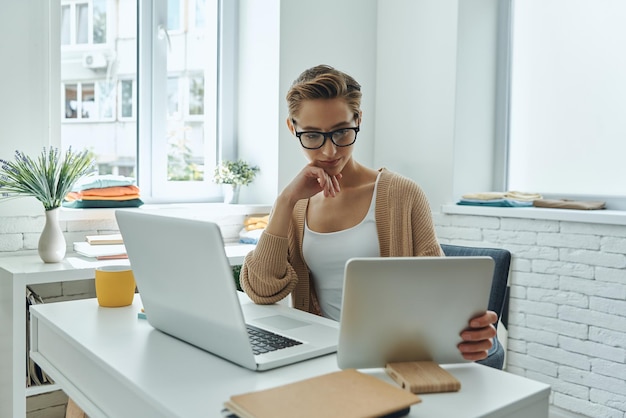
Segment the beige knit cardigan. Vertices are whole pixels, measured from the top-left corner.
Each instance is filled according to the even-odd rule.
[[[319,304],[310,280],[309,272],[302,255],[302,245],[304,230],[304,223],[308,202],[307,198],[296,203],[292,216],[287,238],[275,236],[265,232],[261,236],[255,250],[251,251],[245,258],[240,277],[240,282],[243,289],[255,303],[264,304],[275,303],[291,293],[293,307],[320,315]],[[418,256],[444,256],[435,234],[430,208],[426,196],[420,187],[410,179],[382,168],[377,188],[375,215],[381,257]]]

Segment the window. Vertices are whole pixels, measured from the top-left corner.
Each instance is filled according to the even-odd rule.
[[[66,83],[63,88],[64,94],[64,113],[63,117],[65,121],[73,120],[90,121],[104,121],[113,119],[113,105],[114,97],[113,86],[110,82],[100,81],[89,83],[76,82],[78,83]]]
[[[119,91],[117,92],[119,98],[118,119],[122,121],[131,121],[136,119],[136,85],[135,80],[131,79],[126,80],[120,80],[118,84]]]
[[[192,0],[190,10],[191,15],[190,22],[190,28],[193,29],[203,30],[206,26],[206,18],[205,20],[206,12],[206,0]]]
[[[190,116],[200,116],[204,115],[204,79],[203,75],[199,74],[199,75],[190,76],[188,80],[189,80],[189,87],[188,91],[189,95],[188,104],[188,110],[187,114]]]
[[[218,53],[218,0],[60,0],[61,55],[62,147],[87,148],[94,153],[100,174],[119,174],[136,177],[144,201],[206,201],[219,200],[220,188],[212,182],[212,172],[217,160],[218,139],[217,135]],[[233,74],[235,69],[229,68],[226,73]]]
[[[107,0],[99,0],[83,1],[62,1],[61,10],[61,45],[102,44],[107,43]]]
[[[624,209],[620,200],[626,196],[626,165],[622,162],[626,151],[626,119],[622,116],[626,105],[626,62],[621,52],[626,42],[626,3],[616,0],[526,0],[512,2],[510,85],[508,176],[508,188],[514,190],[536,191],[546,195],[566,197],[580,195],[606,198],[610,207]]]
[[[167,27],[168,31],[181,31],[183,26],[182,17],[182,12],[181,8],[183,5],[181,0],[168,0],[167,5]]]

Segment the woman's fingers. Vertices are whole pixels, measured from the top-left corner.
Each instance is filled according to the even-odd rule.
[[[495,328],[492,324],[497,322],[497,315],[493,311],[488,311],[480,316],[470,320],[469,325],[461,334],[463,341],[457,346],[466,360],[474,361],[486,358],[488,354],[488,350],[493,346],[493,339],[497,333]]]
[[[495,330],[492,326],[481,329],[477,329],[470,331],[464,331],[461,335],[464,341],[457,346],[465,359],[474,361],[482,359],[487,357],[488,351],[493,345],[493,341],[492,339],[495,335]]]
[[[339,181],[337,180],[341,177],[337,176],[332,176],[328,175],[325,171],[321,170],[315,174],[317,174],[317,181],[323,192],[325,197],[334,197],[340,190]]]
[[[341,178],[341,174],[336,175],[338,176],[333,176],[331,177],[333,185],[333,186],[336,192],[338,192],[340,191],[339,180]]]
[[[334,197],[340,190],[339,180],[341,179],[342,175],[331,176],[322,169],[321,168],[309,165],[303,169],[299,176],[295,178],[291,185],[294,191],[298,190],[298,196],[303,195],[301,198],[307,198],[322,191],[325,197]]]

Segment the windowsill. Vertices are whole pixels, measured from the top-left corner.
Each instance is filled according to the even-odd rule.
[[[550,220],[576,222],[616,225],[626,225],[626,211],[616,210],[587,210],[553,209],[546,208],[524,207],[510,207],[512,208],[476,206],[448,204],[441,207],[441,212],[445,214],[470,215],[519,218]]]
[[[138,208],[119,208],[123,210],[144,211],[148,212],[157,210],[159,214],[171,214],[172,216],[199,217],[206,217],[226,215],[237,215],[266,214],[270,212],[272,206],[265,204],[235,204],[213,203],[173,203],[169,204],[145,204]],[[59,220],[64,221],[97,220],[115,219],[115,208],[97,208],[83,209],[61,208]]]

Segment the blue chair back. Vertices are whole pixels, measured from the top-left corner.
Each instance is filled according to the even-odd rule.
[[[505,249],[492,248],[472,247],[447,244],[441,244],[441,248],[446,256],[488,256],[493,258],[495,262],[494,271],[491,288],[488,309],[495,312],[505,328],[508,326],[508,278],[510,269],[511,257],[511,253]],[[492,367],[502,369],[504,361],[504,349],[497,339],[494,339],[494,345],[489,352],[489,358],[477,362]]]

